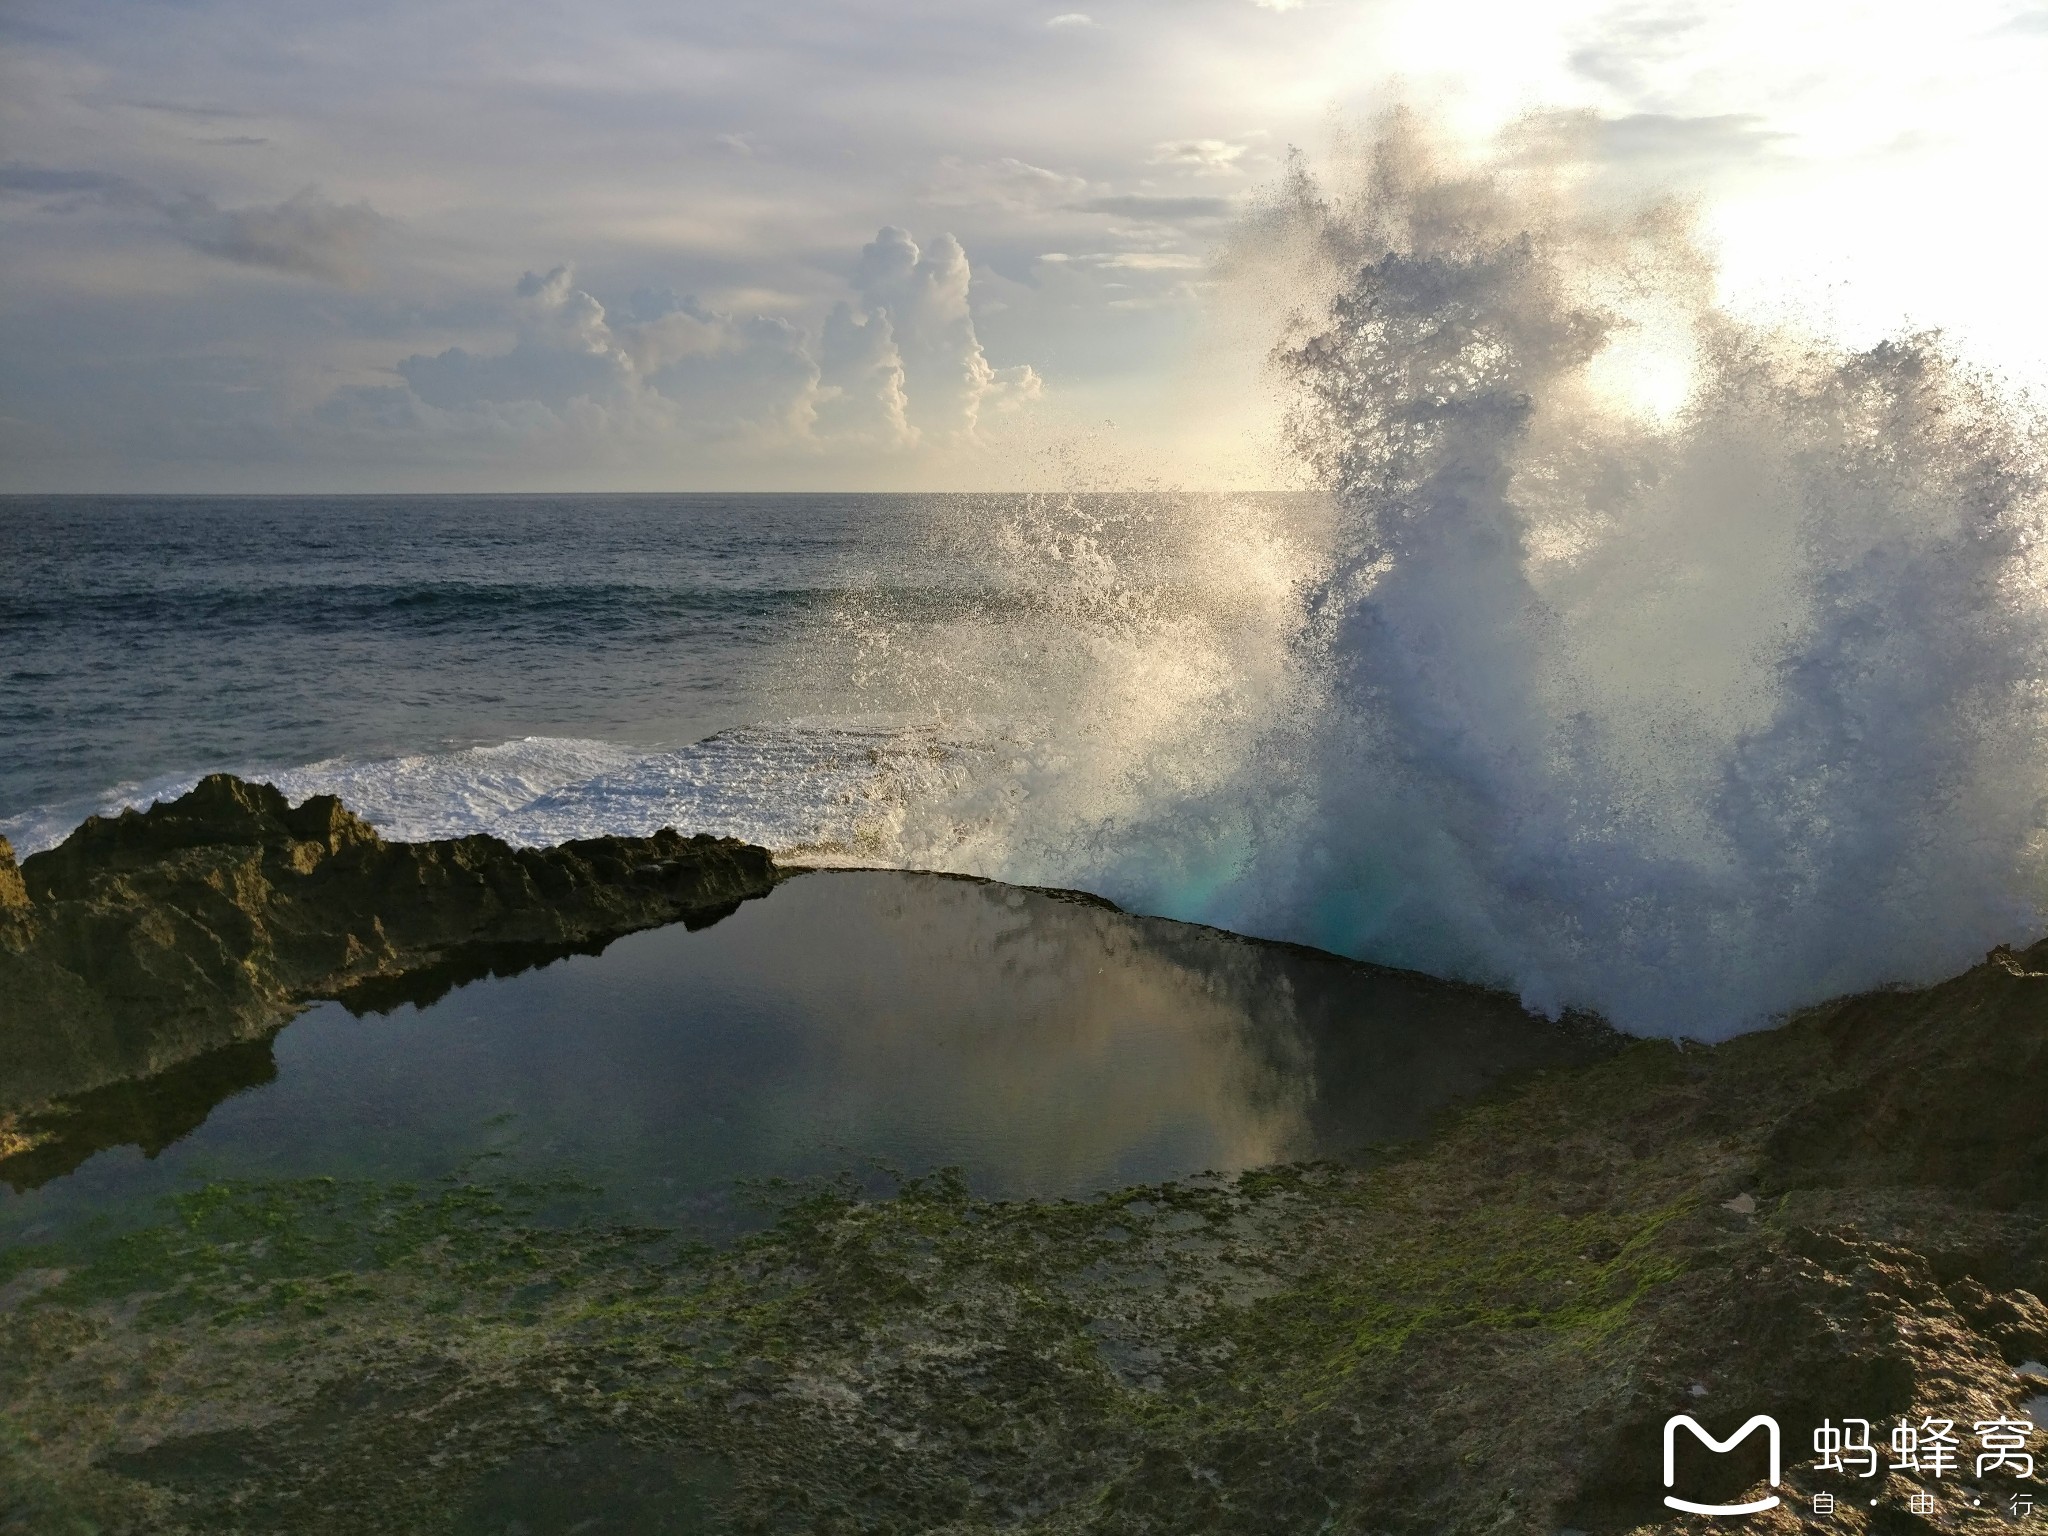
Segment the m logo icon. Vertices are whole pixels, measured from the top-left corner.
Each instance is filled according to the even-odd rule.
[[[1710,1450],[1717,1453],[1729,1452],[1761,1425],[1767,1432],[1769,1483],[1773,1488],[1779,1485],[1781,1458],[1781,1431],[1775,1419],[1763,1414],[1754,1416],[1725,1441],[1715,1439],[1690,1415],[1678,1414],[1667,1420],[1663,1433],[1663,1462],[1664,1484],[1668,1489],[1676,1483],[1676,1433],[1681,1424]],[[1778,1506],[1780,1499],[1774,1494],[1750,1503],[1735,1505],[1715,1505],[1692,1502],[1667,1494],[1663,1503],[1676,1510],[1709,1515],[1741,1515],[1759,1512]]]

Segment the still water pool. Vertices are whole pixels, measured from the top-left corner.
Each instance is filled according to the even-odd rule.
[[[1605,1037],[1529,1017],[1509,997],[1109,908],[1083,899],[936,875],[825,870],[800,876],[709,928],[643,931],[604,948],[394,1003],[388,998],[317,1004],[268,1041],[232,1048],[152,1083],[105,1091],[80,1104],[66,1138],[1,1166],[0,1241],[40,1240],[80,1222],[151,1209],[157,1196],[212,1179],[321,1175],[423,1180],[488,1161],[496,1173],[569,1174],[602,1190],[593,1200],[634,1220],[717,1227],[745,1217],[740,1181],[959,1167],[976,1190],[998,1196],[1078,1196],[1111,1187],[1307,1158],[1336,1157],[1424,1131],[1437,1109],[1503,1078],[1600,1053]]]

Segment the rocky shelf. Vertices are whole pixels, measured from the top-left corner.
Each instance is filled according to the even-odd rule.
[[[150,1228],[0,1253],[0,1530],[402,1533],[488,1529],[1166,1536],[1337,1533],[1711,1532],[1718,1522],[1664,1507],[1659,1428],[1682,1411],[1724,1437],[1761,1411],[1785,1426],[1783,1503],[1743,1523],[1752,1533],[2001,1531],[2007,1494],[2048,1495],[2042,1479],[1881,1476],[1861,1485],[1813,1464],[1815,1424],[1947,1418],[1960,1428],[2044,1405],[2048,1365],[2048,947],[2002,952],[1942,985],[1849,997],[1716,1047],[1643,1040],[1468,1102],[1428,1137],[1359,1160],[1114,1191],[1088,1201],[990,1202],[943,1173],[878,1199],[849,1184],[790,1189],[773,1224],[723,1247],[644,1227],[546,1219],[544,1187],[252,1180],[194,1190]],[[38,1051],[13,1092],[34,1093],[180,1057],[221,1008],[256,1032],[308,995],[419,976],[507,936],[546,944],[719,909],[766,889],[776,872],[759,849],[668,836],[522,853],[485,841],[388,846],[330,801],[290,810],[271,791],[215,779],[174,807],[91,825],[9,881],[7,1052]],[[1757,1495],[1760,1468],[1734,1458],[1683,1466],[1689,1491],[1718,1500]],[[18,1000],[29,985],[88,1023],[45,1047]],[[173,986],[189,1023],[152,1035],[140,1001]]]
[[[60,845],[17,862],[0,838],[0,1137],[8,1116],[122,1080],[161,1073],[213,1050],[268,1035],[311,999],[428,996],[456,981],[672,921],[701,926],[770,891],[780,876],[767,850],[732,840],[662,831],[649,838],[602,837],[543,849],[515,848],[487,835],[418,844],[388,842],[331,796],[317,796],[294,808],[274,787],[212,774],[178,800],[83,823]]]

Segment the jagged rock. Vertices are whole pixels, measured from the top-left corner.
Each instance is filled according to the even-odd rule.
[[[737,1249],[509,1222],[481,1246],[422,1239],[399,1263],[368,1253],[346,1268],[317,1239],[326,1220],[350,1239],[417,1192],[269,1182],[244,1192],[252,1214],[159,1247],[114,1247],[88,1284],[43,1255],[0,1290],[0,1396],[31,1433],[0,1441],[0,1509],[9,1473],[63,1510],[119,1497],[191,1515],[98,1528],[414,1531],[526,1457],[627,1437],[699,1469],[736,1529],[811,1528],[1178,1536],[1314,1531],[1702,1536],[1727,1524],[1665,1507],[1660,1429],[1681,1412],[1723,1438],[1763,1411],[1784,1427],[1781,1506],[1742,1522],[1754,1534],[2010,1529],[1987,1505],[2048,1490],[2042,1476],[1852,1479],[1817,1464],[1816,1425],[1940,1418],[1961,1428],[2036,1409],[2048,1321],[2048,943],[1931,987],[1844,998],[1717,1047],[1643,1040],[1466,1105],[1426,1139],[1364,1160],[1113,1192],[1091,1202],[993,1204],[939,1177],[888,1201],[810,1193]],[[204,801],[95,827],[26,866],[27,913],[0,914],[0,967],[62,951],[44,929],[72,908],[79,945],[98,911],[129,947],[64,981],[105,1007],[120,977],[201,978],[190,996],[283,997],[308,974],[335,990],[440,987],[490,940],[618,922],[642,848],[705,848],[673,838],[520,855],[484,840],[393,849],[332,806],[299,808],[230,781]],[[267,1057],[195,1061],[158,1089],[145,1147],[170,1136],[224,1083],[261,1080]],[[1680,1485],[1695,1498],[1746,1499],[1765,1492],[1762,1441],[1721,1458],[1679,1441]],[[404,1206],[394,1231],[500,1210],[494,1200]],[[76,1153],[54,1145],[16,1155],[55,1171]],[[489,1347],[443,1348],[438,1329],[461,1326]],[[180,1286],[192,1310],[140,1304]],[[1822,1526],[1808,1517],[1820,1495],[1844,1497]],[[314,1213],[291,1244],[292,1198]]]
[[[27,891],[15,858],[11,842],[0,836],[0,914],[23,912],[29,904]]]
[[[87,821],[59,846],[16,863],[0,842],[0,1114],[170,1067],[211,1048],[263,1035],[309,1000],[463,964],[465,957],[511,945],[577,945],[668,922],[707,923],[771,889],[778,875],[767,851],[733,840],[663,831],[647,838],[603,838],[522,850],[485,835],[420,844],[390,843],[331,796],[292,807],[274,787],[214,774],[175,802]]]

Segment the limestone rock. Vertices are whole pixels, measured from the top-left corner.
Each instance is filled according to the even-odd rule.
[[[29,904],[28,895],[10,843],[6,838],[0,836],[0,914],[25,912]]]
[[[390,843],[331,796],[292,807],[274,787],[214,774],[175,802],[87,821],[59,846],[16,864],[0,843],[0,1114],[169,1067],[211,1048],[263,1035],[307,1001],[452,966],[506,945],[574,945],[675,921],[701,925],[770,890],[779,876],[767,851],[732,840],[662,831],[648,838],[605,837],[541,849],[517,849],[487,835],[420,844]]]

